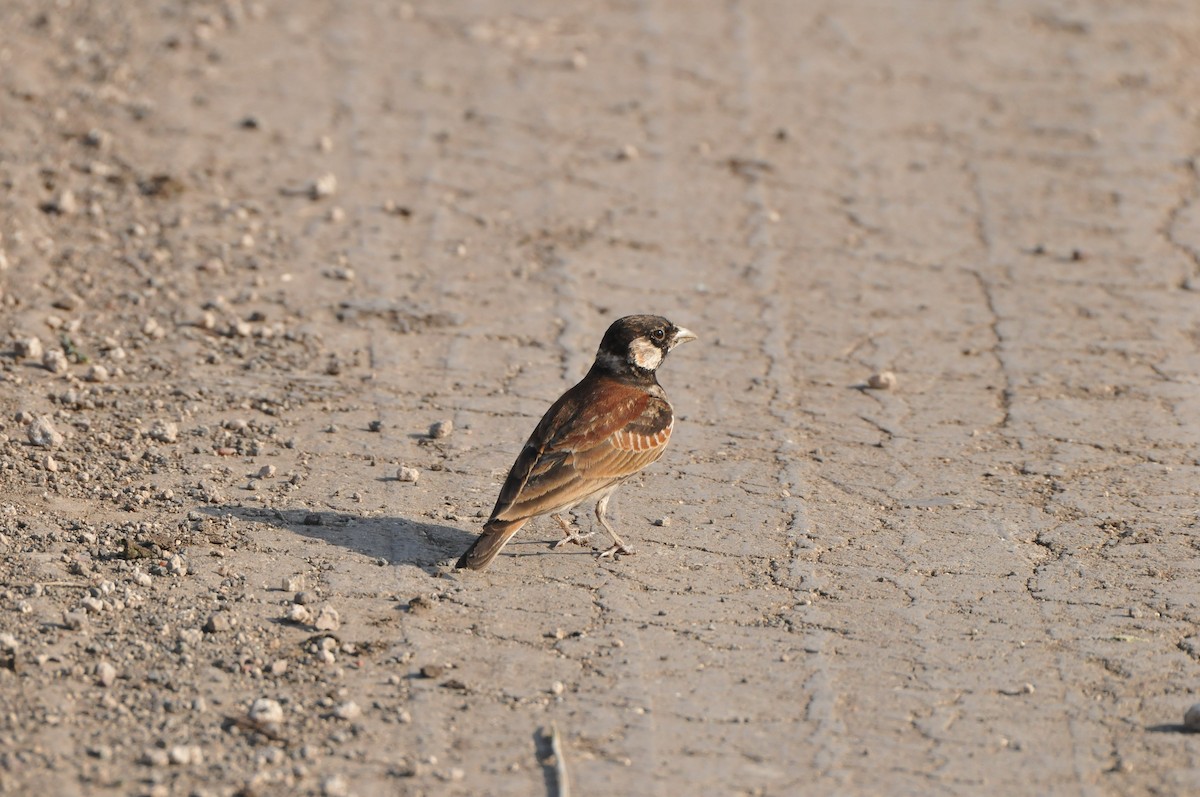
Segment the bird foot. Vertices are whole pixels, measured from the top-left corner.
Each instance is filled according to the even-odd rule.
[[[565,535],[564,538],[553,544],[552,549],[557,549],[569,543],[573,542],[579,545],[584,545],[587,540],[594,536],[594,532],[582,533],[574,532]]]
[[[599,558],[605,558],[610,557],[616,560],[619,555],[632,555],[637,552],[632,548],[622,544],[616,544],[599,554]]]

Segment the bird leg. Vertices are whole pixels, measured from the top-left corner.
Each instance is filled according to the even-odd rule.
[[[600,554],[600,558],[612,556],[615,560],[618,555],[636,553],[633,549],[625,544],[613,529],[606,518],[607,505],[611,493],[604,495],[596,504],[596,517],[605,530],[614,542],[614,545]]]
[[[559,523],[565,535],[563,539],[555,543],[552,547],[556,549],[570,542],[583,545],[587,539],[593,536],[594,532],[589,532],[583,535],[559,514],[553,514],[553,519]]]

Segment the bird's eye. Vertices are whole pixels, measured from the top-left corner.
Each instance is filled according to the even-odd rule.
[[[659,328],[654,330],[651,334],[652,338],[657,341],[662,341],[665,337],[665,329]]]

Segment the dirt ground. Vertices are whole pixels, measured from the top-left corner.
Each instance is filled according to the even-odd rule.
[[[953,2],[368,2],[364,0],[5,0],[0,18],[0,793],[19,795],[536,795],[591,795],[1180,795],[1200,789],[1200,739],[1182,724],[1200,694],[1200,11],[1194,0]],[[616,525],[639,553],[612,563],[583,548],[550,550],[556,525],[536,521],[483,574],[450,569],[476,533],[517,450],[547,405],[584,372],[609,321],[631,312],[660,312],[702,337],[674,353],[659,375],[680,416],[669,453],[616,497]],[[891,390],[865,386],[883,370],[896,374]]]

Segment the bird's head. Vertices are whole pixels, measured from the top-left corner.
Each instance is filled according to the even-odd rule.
[[[596,356],[596,366],[608,372],[620,375],[652,375],[673,348],[682,343],[697,339],[696,335],[687,329],[679,327],[662,317],[651,315],[630,315],[614,321],[605,333]]]

